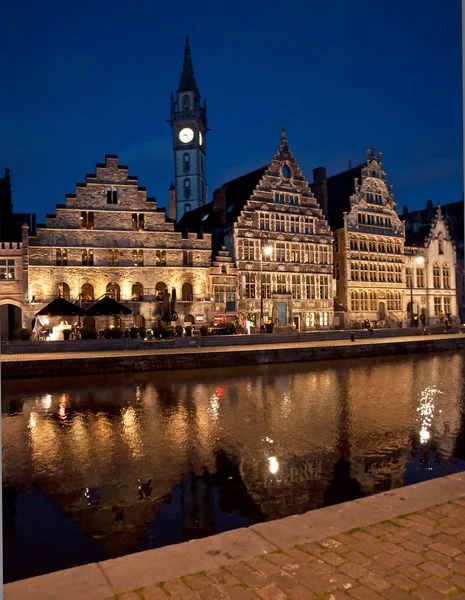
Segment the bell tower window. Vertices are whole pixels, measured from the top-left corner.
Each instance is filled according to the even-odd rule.
[[[184,172],[189,172],[191,167],[190,161],[190,157],[189,153],[184,153],[183,158],[183,166]]]
[[[184,197],[188,198],[191,194],[191,190],[190,179],[188,178],[187,177],[184,181]]]
[[[184,94],[182,98],[182,108],[185,112],[186,111],[190,110],[190,99],[188,94]]]

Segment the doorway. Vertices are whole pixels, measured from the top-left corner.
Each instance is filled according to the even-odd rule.
[[[277,305],[278,322],[279,326],[285,326],[287,323],[287,307],[286,302],[278,302]]]
[[[22,310],[18,306],[8,303],[0,306],[0,339],[3,341],[12,341],[17,335],[22,326]]]
[[[379,316],[380,320],[384,320],[386,317],[386,309],[385,304],[384,302],[380,302],[379,305]]]

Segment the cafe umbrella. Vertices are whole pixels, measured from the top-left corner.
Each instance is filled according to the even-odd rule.
[[[105,296],[96,302],[85,311],[85,314],[92,316],[103,316],[124,315],[128,315],[132,314],[132,310],[124,305],[118,302],[109,296]]]
[[[86,314],[84,309],[79,306],[74,304],[62,297],[58,297],[36,313],[36,316],[53,316],[57,317],[62,316],[82,316]]]

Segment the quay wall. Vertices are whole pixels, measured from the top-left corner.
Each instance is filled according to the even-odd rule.
[[[176,351],[138,352],[123,354],[117,352],[77,356],[74,354],[68,358],[64,355],[51,358],[41,355],[34,357],[14,357],[14,360],[2,360],[2,379],[19,379],[58,376],[74,376],[96,374],[107,374],[223,367],[232,367],[319,361],[432,352],[465,350],[465,335],[438,337],[422,336],[414,339],[360,340],[352,343],[345,341],[329,344],[297,345],[251,348],[194,348],[180,349]]]

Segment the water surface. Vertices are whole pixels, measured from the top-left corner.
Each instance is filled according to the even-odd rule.
[[[465,469],[465,428],[463,423],[465,352],[382,358],[225,369],[4,382],[2,398],[4,549],[5,582],[212,534],[368,495]]]

